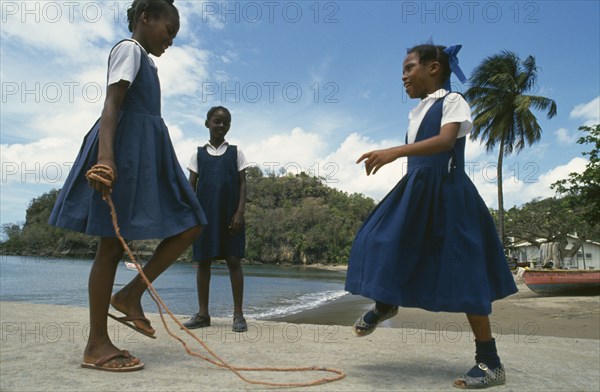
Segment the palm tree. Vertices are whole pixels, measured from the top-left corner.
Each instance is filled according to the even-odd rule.
[[[556,103],[551,99],[540,96],[527,94],[536,88],[537,74],[537,69],[534,56],[528,56],[523,62],[514,52],[505,51],[487,58],[476,68],[470,79],[471,87],[466,91],[465,96],[473,108],[474,119],[473,124],[472,141],[480,138],[485,145],[488,152],[493,150],[498,143],[499,147],[497,170],[498,214],[498,233],[503,245],[505,240],[504,229],[504,210],[502,176],[503,157],[514,151],[518,153],[527,145],[531,145],[540,140],[542,131],[531,109],[547,111],[547,119],[555,116],[557,112]]]

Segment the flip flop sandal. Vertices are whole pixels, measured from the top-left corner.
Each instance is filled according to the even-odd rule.
[[[156,339],[156,336],[138,327],[133,324],[128,321],[145,321],[149,326],[151,321],[142,316],[127,316],[119,317],[115,316],[108,312],[108,316],[120,323],[125,325],[130,328],[143,335],[151,338]]]
[[[393,307],[385,313],[380,312],[374,305],[371,309],[362,315],[355,323],[353,327],[353,331],[356,336],[361,337],[366,336],[370,334],[374,331],[378,324],[397,315],[398,311],[398,307],[396,306]],[[374,314],[373,320],[376,320],[370,324],[365,321],[365,316],[370,313]]]
[[[468,373],[454,382],[453,387],[461,389],[481,389],[505,384],[506,380],[505,370],[502,364],[498,368],[490,369],[484,363],[480,363],[470,370],[469,373],[474,369],[481,369],[484,375],[479,377],[468,376]]]
[[[112,360],[118,358],[122,358],[129,359],[134,358],[127,350],[123,350],[120,352],[114,353],[106,356],[93,363],[83,362],[80,367],[85,368],[113,372],[129,372],[141,370],[144,368],[144,364],[140,362],[140,363],[133,365],[129,366],[115,367],[111,367],[103,366]]]

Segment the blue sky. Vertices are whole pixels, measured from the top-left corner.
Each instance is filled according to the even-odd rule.
[[[463,44],[459,62],[467,77],[485,57],[509,49],[523,58],[533,54],[540,69],[535,93],[556,100],[559,114],[549,121],[543,112],[535,112],[544,132],[539,143],[507,158],[504,166],[505,208],[519,205],[537,197],[552,197],[551,183],[585,167],[586,159],[580,154],[590,148],[576,144],[579,125],[600,123],[600,9],[599,1],[243,1],[175,1],[181,15],[181,30],[173,46],[157,61],[162,87],[163,114],[183,168],[197,147],[209,138],[203,119],[210,106],[223,105],[232,111],[232,126],[228,139],[242,148],[249,160],[265,170],[305,171],[325,177],[328,184],[347,192],[358,192],[380,200],[402,176],[405,161],[400,159],[369,178],[355,161],[365,151],[403,144],[409,110],[418,102],[408,98],[402,88],[401,67],[407,48],[431,40],[438,45]],[[51,189],[61,187],[84,136],[101,112],[105,88],[106,61],[110,49],[117,41],[130,36],[124,17],[129,2],[101,1],[1,1],[0,72],[2,86],[0,152],[2,168],[0,224],[22,222],[31,199]],[[496,150],[489,153],[476,141],[467,143],[467,169],[489,207],[496,208]],[[469,87],[452,78],[454,90],[463,91]]]

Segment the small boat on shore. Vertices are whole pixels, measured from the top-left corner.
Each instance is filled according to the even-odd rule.
[[[529,289],[538,294],[546,296],[566,296],[589,295],[600,295],[600,270],[556,269],[525,269],[522,275],[523,280]]]
[[[128,270],[136,271],[137,273],[137,268],[135,263],[131,262],[125,261],[125,265]]]

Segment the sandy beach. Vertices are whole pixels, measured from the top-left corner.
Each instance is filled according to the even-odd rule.
[[[303,389],[319,391],[351,391],[392,390],[397,391],[452,390],[452,380],[467,371],[473,361],[472,337],[461,315],[422,312],[404,308],[397,317],[368,337],[354,338],[350,326],[359,311],[369,306],[366,300],[348,296],[334,303],[278,321],[249,320],[249,331],[239,335],[231,331],[231,320],[214,318],[211,328],[195,330],[198,337],[228,363],[241,367],[325,367],[339,369],[345,373],[344,379]],[[147,315],[157,330],[157,340],[150,340],[109,319],[111,338],[118,347],[129,350],[146,364],[143,371],[123,374],[81,369],[80,364],[87,336],[88,309],[84,308],[1,301],[0,306],[1,331],[0,360],[0,391],[101,391],[105,390],[182,391],[203,389],[214,390],[279,390],[291,388],[271,387],[244,382],[232,372],[186,354],[180,343],[170,337],[161,322],[159,315],[148,310]],[[498,391],[596,391],[600,389],[599,297],[542,298],[521,288],[520,294],[495,303],[495,334],[500,352],[507,371],[507,385],[492,389]],[[320,372],[271,372],[242,372],[244,376],[254,380],[284,383],[313,381],[336,374]],[[167,325],[187,342],[192,349],[206,356],[206,351],[169,321]]]
[[[600,296],[560,297],[543,297],[529,290],[525,284],[518,283],[519,292],[511,296],[493,303],[493,311],[490,318],[494,334],[534,338],[538,336],[550,336],[571,338],[600,339]],[[340,299],[318,308],[272,320],[296,323],[351,326],[360,314],[372,305],[372,301],[358,296],[346,295]],[[404,328],[410,330],[420,330],[437,332],[452,331],[469,332],[468,324],[464,314],[433,312],[410,308],[401,308],[396,317],[383,323],[381,327]]]

